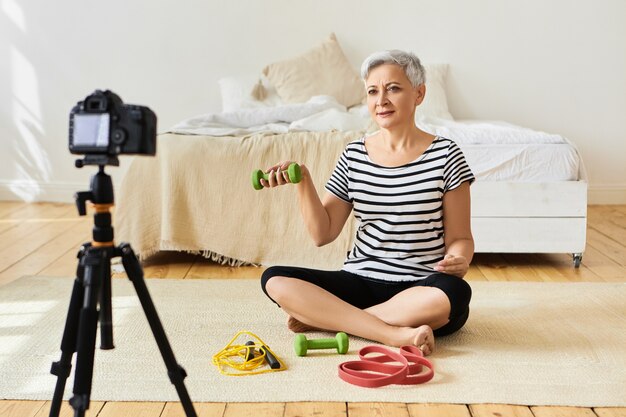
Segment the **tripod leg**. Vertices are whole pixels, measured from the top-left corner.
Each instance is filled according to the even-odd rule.
[[[71,364],[72,356],[76,350],[78,322],[81,307],[83,303],[83,285],[82,287],[84,269],[80,261],[84,254],[84,247],[78,252],[79,263],[77,269],[76,278],[74,282],[66,321],[61,344],[61,349],[62,353],[60,361],[53,363],[51,367],[51,374],[56,375],[57,380],[49,414],[50,417],[58,417],[65,388],[66,381],[70,374],[72,366]]]
[[[111,268],[110,261],[106,261],[103,266],[103,274],[101,284],[101,289],[99,305],[100,307],[100,316],[99,316],[101,340],[100,349],[105,350],[114,349],[112,323],[112,302],[111,279]],[[113,247],[105,250],[111,250],[109,260],[112,256]]]
[[[174,355],[157,312],[144,281],[142,268],[134,252],[128,243],[124,243],[119,246],[121,253],[124,268],[129,278],[132,282],[147,318],[168,371],[168,375],[177,392],[184,410],[187,417],[196,417],[196,413],[188,393],[184,384],[184,379],[187,375],[184,369],[177,363]]]
[[[78,328],[76,369],[73,392],[74,396],[69,400],[75,411],[75,417],[82,417],[89,406],[93,372],[95,345],[98,321],[98,303],[105,266],[110,260],[107,251],[92,247],[88,249],[83,259],[85,268],[83,285],[84,289],[83,302],[81,310]]]

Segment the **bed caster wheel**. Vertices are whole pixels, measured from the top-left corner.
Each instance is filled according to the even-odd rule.
[[[571,255],[573,256],[574,267],[576,268],[579,268],[582,260],[582,254],[579,253]]]

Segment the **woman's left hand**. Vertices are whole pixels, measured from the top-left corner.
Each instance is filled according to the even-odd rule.
[[[467,260],[464,256],[449,254],[447,254],[442,261],[438,262],[434,269],[439,272],[445,273],[451,275],[457,276],[463,278],[467,272],[469,268],[469,264]]]

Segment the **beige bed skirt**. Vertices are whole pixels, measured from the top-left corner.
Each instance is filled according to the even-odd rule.
[[[158,136],[156,157],[135,157],[131,163],[116,196],[115,229],[117,242],[129,242],[142,259],[162,249],[200,253],[217,261],[231,264],[248,263],[266,265],[293,265],[333,269],[340,268],[350,245],[354,229],[352,222],[348,223],[336,241],[321,248],[316,247],[308,235],[301,217],[295,188],[291,186],[255,191],[251,184],[251,174],[254,169],[265,169],[279,162],[291,160],[305,164],[310,170],[319,194],[325,194],[324,186],[346,144],[362,135],[358,132],[300,132],[274,135],[262,134],[245,137],[214,137],[167,134]]]

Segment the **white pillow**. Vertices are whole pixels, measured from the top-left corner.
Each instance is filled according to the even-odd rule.
[[[246,109],[262,107],[269,107],[278,105],[283,102],[278,95],[275,88],[271,86],[266,78],[261,75],[245,75],[243,76],[232,76],[224,77],[218,80],[222,102],[222,112],[229,112],[241,109]]]
[[[424,117],[434,117],[443,119],[454,120],[448,109],[446,94],[446,80],[448,64],[424,64],[426,75],[426,93],[423,101],[416,109],[415,117],[417,121]]]

